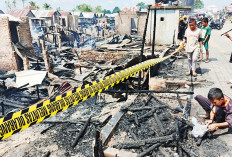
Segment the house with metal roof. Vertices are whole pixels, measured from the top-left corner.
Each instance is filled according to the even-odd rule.
[[[68,24],[67,25],[68,21],[68,16],[73,14],[70,13],[72,12],[68,12],[60,11],[59,13],[61,14],[60,21],[60,25],[64,27],[66,27]]]
[[[81,12],[79,16],[79,24],[81,25],[92,24],[96,24],[97,20],[96,22],[97,16],[95,12]]]
[[[59,24],[61,15],[58,11],[48,10],[39,10],[35,12],[35,17],[38,18],[44,18],[45,20],[45,22],[47,26],[54,26]]]
[[[15,17],[19,17],[17,18],[24,17],[30,17],[31,18],[36,16],[30,11],[32,10],[28,9],[20,9],[22,10],[18,9],[15,9],[11,10],[7,13]]]
[[[96,17],[99,18],[105,17],[105,14],[103,13],[96,13]]]

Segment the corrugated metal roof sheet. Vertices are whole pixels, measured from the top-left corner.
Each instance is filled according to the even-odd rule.
[[[83,17],[86,18],[94,18],[96,14],[93,12],[82,12]]]
[[[35,10],[36,10],[36,8],[32,6],[27,6],[25,7],[24,8],[24,9]]]
[[[135,12],[140,11],[140,7],[130,7],[128,8],[126,7],[121,10],[124,12]]]
[[[60,16],[67,16],[72,14],[70,12],[66,12],[60,11],[58,12],[62,15]]]
[[[18,18],[8,14],[0,14],[0,17],[8,17],[9,19],[9,21],[18,22],[23,22]]]
[[[81,12],[77,11],[71,13],[74,15],[80,16]]]
[[[38,10],[35,14],[36,17],[44,17],[49,18],[47,17],[52,17],[56,11],[48,10]],[[59,11],[58,13],[60,14]]]
[[[118,13],[113,13],[115,14],[105,14],[105,16],[110,17],[116,17],[114,16],[118,15]]]
[[[15,17],[24,17],[29,16],[27,15],[31,12],[30,11],[29,9],[25,9],[21,10],[11,10],[7,13]]]

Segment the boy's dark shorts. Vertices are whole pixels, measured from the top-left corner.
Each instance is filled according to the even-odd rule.
[[[213,105],[210,101],[210,100],[206,98],[201,95],[197,95],[195,98],[196,102],[197,100],[198,102],[206,112],[210,113],[213,107]],[[217,122],[225,122],[225,119],[226,113],[223,108],[216,106],[215,105],[216,109],[215,116]]]

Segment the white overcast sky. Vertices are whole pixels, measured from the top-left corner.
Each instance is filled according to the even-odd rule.
[[[25,5],[25,6],[29,4],[27,3],[30,1],[34,1],[38,5],[41,7],[45,3],[51,4],[52,8],[55,9],[59,7],[63,10],[68,11],[72,10],[75,6],[84,3],[86,3],[94,7],[98,5],[102,6],[103,9],[108,9],[112,11],[115,6],[117,6],[121,9],[125,7],[130,7],[134,6],[141,1],[147,4],[151,4],[154,3],[155,0],[26,0]],[[230,5],[232,2],[232,0],[203,0],[205,4],[206,7],[210,5],[214,5],[218,6],[219,9],[221,9],[225,6]],[[0,0],[0,9],[6,12],[7,10],[7,8],[5,4],[5,0]],[[17,9],[23,9],[22,0],[17,0]]]

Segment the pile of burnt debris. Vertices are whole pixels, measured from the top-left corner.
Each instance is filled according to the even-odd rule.
[[[52,40],[45,35],[33,43],[35,54],[31,53],[19,43],[14,46],[15,50],[22,58],[20,64],[23,65],[21,71],[18,72],[12,71],[5,72],[1,71],[0,76],[0,106],[2,113],[0,116],[4,116],[10,112],[14,112],[27,107],[33,104],[42,102],[48,99],[53,98],[58,95],[63,94],[71,90],[75,87],[81,87],[89,83],[139,63],[139,58],[138,56],[140,52],[142,42],[140,37],[133,37],[126,35],[125,36],[115,35],[110,36],[104,40],[102,39],[94,40],[96,48],[89,45],[90,39],[83,42],[91,48],[87,49],[83,47],[70,46],[67,41],[63,41],[53,38]],[[151,51],[149,47],[145,47],[145,52]],[[152,57],[149,56],[144,56],[143,61]],[[163,50],[157,50],[157,55]]]
[[[45,134],[46,141],[42,138],[32,142],[33,146],[34,152],[25,152],[25,156],[36,155],[40,156],[45,153],[38,151],[38,147],[45,148],[55,143],[60,150],[48,151],[46,157],[55,151],[57,156],[71,156],[76,155],[101,157],[122,156],[197,156],[201,155],[196,146],[201,144],[201,139],[196,139],[192,137],[191,132],[193,125],[188,121],[191,109],[191,102],[187,97],[194,92],[190,90],[193,85],[202,84],[199,80],[193,82],[183,77],[183,67],[178,67],[186,57],[178,54],[153,67],[118,84],[106,91],[79,104],[79,108],[73,108],[53,118],[44,120],[38,126],[46,129],[39,129],[41,136]],[[150,46],[144,46],[141,37],[115,35],[100,39],[94,39],[88,36],[84,37],[81,45],[75,46],[75,43],[69,42],[70,36],[65,40],[55,39],[55,34],[52,41],[44,36],[34,43],[35,54],[31,54],[19,45],[15,45],[15,50],[21,56],[23,64],[23,71],[18,72],[10,71],[0,73],[0,108],[2,112],[1,117],[11,112],[15,112],[28,107],[33,104],[37,104],[49,99],[53,99],[57,96],[72,90],[76,87],[82,87],[96,80],[110,75],[152,58],[161,58],[173,52],[176,47],[171,45],[167,47],[162,46],[155,49]],[[176,91],[185,88],[189,89],[186,92]],[[160,93],[168,93],[169,95],[165,97]],[[169,97],[174,93],[174,98]],[[158,76],[153,78],[150,76]]]
[[[182,57],[178,54],[142,73],[141,79],[136,75],[102,93],[90,98],[74,107],[59,114],[43,121],[33,127],[38,127],[39,137],[35,140],[30,141],[30,150],[24,152],[23,156],[49,156],[50,154],[56,156],[86,156],[104,157],[146,156],[209,156],[213,154],[207,151],[213,142],[215,146],[220,146],[222,151],[226,151],[226,147],[222,147],[220,142],[215,141],[209,133],[204,136],[204,140],[194,138],[191,133],[194,124],[189,122],[192,103],[189,96],[193,94],[192,87],[203,82],[184,79],[183,65],[186,58]],[[136,50],[130,51],[124,51],[121,49],[127,49],[128,44],[135,42],[133,38],[130,42],[106,53],[107,48],[102,48],[91,50],[81,50],[68,47],[64,48],[58,52],[51,43],[46,42],[45,45],[51,45],[50,48],[45,47],[49,60],[50,66],[44,62],[36,62],[30,61],[30,70],[18,72],[2,72],[0,78],[1,101],[2,117],[7,113],[16,111],[52,98],[71,90],[75,87],[80,87],[94,81],[139,63],[141,58],[137,56],[141,52]],[[173,45],[168,47],[155,50],[155,57],[162,57],[168,55],[176,49]],[[143,61],[151,58],[151,47],[145,47],[145,51],[142,59]],[[20,144],[17,143],[14,149],[21,148]],[[155,78],[151,78],[151,71],[154,71]],[[135,47],[140,47],[140,44],[136,45],[131,44]]]
[[[196,144],[195,145],[195,140],[191,135],[190,131],[192,130],[193,125],[186,120],[190,116],[191,102],[187,101],[187,103],[185,106],[180,99],[179,94],[177,94],[177,99],[179,103],[179,106],[176,106],[176,104],[164,103],[153,94],[149,94],[147,95],[142,95],[138,96],[136,100],[131,104],[123,107],[121,110],[125,115],[120,122],[117,130],[113,138],[117,141],[112,144],[114,148],[119,149],[128,149],[132,152],[135,153],[134,156],[158,155],[171,156],[198,156],[197,152],[194,148]],[[128,136],[125,136],[123,140],[116,140],[118,137],[123,136],[121,132],[126,132]]]
[[[195,138],[192,134],[193,124],[186,119],[190,119],[191,101],[186,102],[181,100],[182,95],[186,95],[190,96],[191,92],[172,92],[174,93],[136,94],[130,95],[126,101],[119,102],[119,99],[113,99],[106,95],[102,94],[90,99],[85,103],[81,103],[81,108],[70,111],[65,119],[54,120],[47,120],[42,123],[50,125],[40,132],[43,134],[49,134],[51,141],[46,143],[41,138],[41,142],[47,146],[52,143],[56,143],[65,156],[73,156],[78,155],[82,156],[109,157],[113,157],[117,156],[121,157],[130,156],[134,157],[141,156],[208,156],[212,155],[212,152],[207,150],[212,144],[215,147],[222,145],[221,141],[216,140],[214,136],[208,133],[202,138]],[[75,114],[77,110],[82,113],[76,120],[69,120]],[[219,154],[227,150],[226,146],[221,146],[222,150],[218,152]],[[174,99],[167,99],[166,95],[172,95]]]

